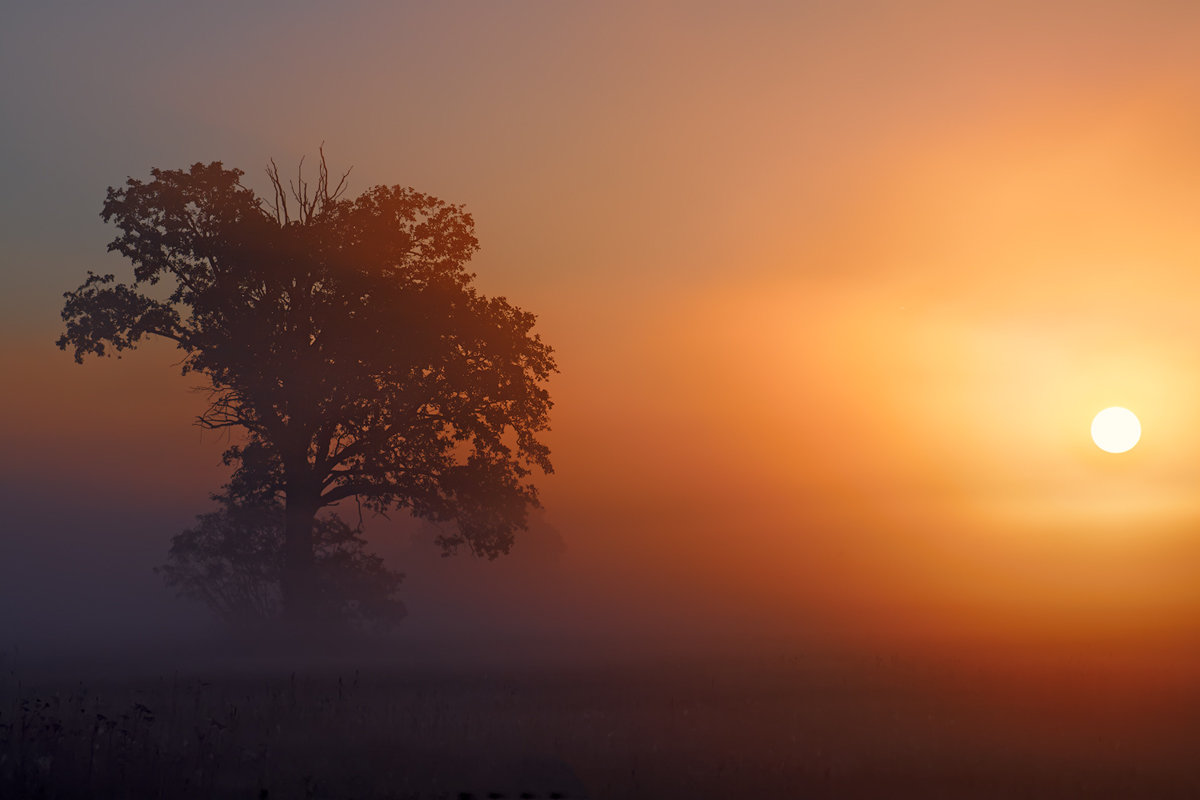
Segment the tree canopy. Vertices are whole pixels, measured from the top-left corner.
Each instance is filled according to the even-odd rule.
[[[552,471],[548,448],[542,440],[552,403],[544,384],[556,369],[552,351],[534,331],[535,317],[499,297],[482,296],[465,266],[478,248],[472,217],[461,207],[401,186],[374,186],[352,200],[344,197],[345,177],[333,187],[322,156],[315,186],[298,177],[286,186],[273,162],[268,172],[275,197],[265,201],[240,182],[244,173],[215,162],[178,170],[153,169],[149,182],[131,178],[120,188],[109,187],[101,216],[120,230],[108,247],[133,262],[132,282],[90,272],[80,288],[65,294],[65,331],[56,344],[77,359],[121,353],[150,336],[170,340],[182,353],[182,371],[205,376],[211,401],[197,422],[208,428],[239,428],[245,436],[225,453],[238,493],[260,493],[285,507],[283,604],[298,616],[315,593],[313,523],[319,509],[350,499],[378,512],[401,508],[428,520],[457,523],[441,543],[449,553],[460,547],[490,559],[506,552],[538,497],[532,474]]]

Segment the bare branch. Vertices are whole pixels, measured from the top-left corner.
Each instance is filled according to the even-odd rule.
[[[281,226],[287,224],[290,220],[286,193],[283,187],[278,167],[272,158],[266,171],[272,185],[274,199],[271,206],[277,221]]]
[[[346,190],[347,186],[347,180],[353,168],[347,169],[331,193],[328,189],[328,170],[323,150],[324,141],[319,148],[321,163],[323,198],[325,206],[331,205],[339,199]]]

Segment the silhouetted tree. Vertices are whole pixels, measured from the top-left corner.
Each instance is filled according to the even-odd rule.
[[[278,619],[282,612],[281,579],[282,575],[285,514],[282,503],[266,497],[238,498],[228,489],[212,498],[220,504],[218,510],[197,516],[197,525],[173,537],[166,564],[158,569],[168,583],[184,596],[201,601],[226,623],[235,628],[255,628]],[[404,575],[388,569],[381,558],[368,552],[360,530],[350,526],[334,513],[317,516],[312,527],[317,621],[333,626],[383,632],[392,629],[406,615],[404,606],[395,595]]]
[[[448,553],[462,546],[489,559],[506,552],[538,497],[530,476],[535,469],[551,472],[548,447],[537,437],[547,429],[551,400],[543,384],[555,369],[552,351],[533,331],[535,317],[500,298],[478,294],[465,265],[478,247],[471,216],[461,208],[408,188],[375,186],[351,201],[342,197],[346,179],[331,187],[323,154],[315,187],[299,176],[286,186],[273,162],[268,170],[275,197],[265,202],[240,183],[242,172],[215,162],[178,170],[152,170],[150,182],[129,179],[122,188],[109,188],[101,216],[121,231],[108,247],[128,258],[134,266],[131,284],[92,272],[77,290],[66,293],[60,349],[72,349],[76,360],[127,350],[149,335],[172,341],[183,354],[182,371],[207,377],[211,403],[197,421],[207,428],[241,428],[245,441],[226,451],[236,495],[260,493],[283,504],[281,587],[285,615],[298,621],[316,614],[314,522],[319,510],[351,498],[370,510],[406,509],[420,518],[457,524],[440,542]]]

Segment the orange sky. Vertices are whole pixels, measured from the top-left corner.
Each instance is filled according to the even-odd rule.
[[[245,168],[256,187],[268,157],[290,164],[324,140],[333,168],[353,164],[351,192],[373,183],[402,183],[469,206],[483,247],[475,262],[481,286],[537,313],[563,369],[553,383],[555,476],[543,482],[547,517],[567,538],[571,567],[599,604],[614,584],[647,601],[717,609],[783,629],[809,626],[869,635],[1192,635],[1197,597],[1200,368],[1200,232],[1200,57],[1194,46],[1200,12],[1180,3],[879,3],[715,5],[443,4],[435,7],[297,5],[294,13],[122,3],[111,9],[8,10],[0,42],[9,190],[2,202],[4,344],[0,471],[15,494],[53,487],[67,504],[75,491],[129,508],[150,494],[190,516],[221,480],[217,442],[187,424],[199,401],[172,372],[166,349],[78,367],[52,348],[61,296],[91,268],[120,271],[97,215],[107,184],[209,158]],[[1119,403],[1142,417],[1143,443],[1123,457],[1101,454],[1087,439],[1092,414]],[[25,551],[10,542],[10,570]],[[74,531],[44,533],[74,544]]]

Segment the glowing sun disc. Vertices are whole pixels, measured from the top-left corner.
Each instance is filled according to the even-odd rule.
[[[1128,451],[1138,443],[1141,433],[1141,425],[1135,414],[1124,407],[1109,407],[1096,414],[1091,425],[1091,435],[1096,445],[1104,451],[1115,454]]]

